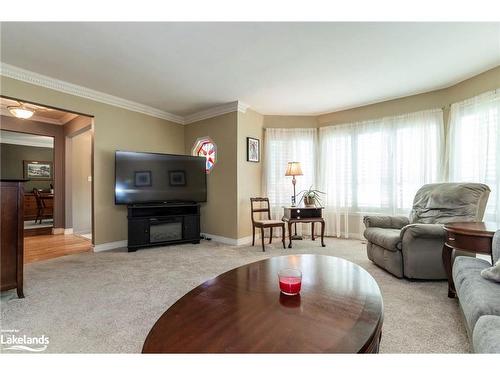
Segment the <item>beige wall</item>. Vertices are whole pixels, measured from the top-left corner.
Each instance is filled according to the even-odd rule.
[[[246,137],[258,138],[262,143],[264,120],[264,116],[252,110],[244,112],[233,112],[213,118],[196,122],[185,126],[185,147],[186,153],[190,153],[197,138],[208,136],[217,144],[217,163],[213,169],[207,177],[208,191],[208,203],[202,204],[201,213],[201,222],[202,232],[235,240],[251,236],[251,227],[249,198],[261,195],[262,161],[258,163],[247,162]]]
[[[319,126],[333,125],[366,120],[436,108],[443,108],[444,112],[444,123],[448,124],[449,106],[454,103],[500,87],[500,67],[497,67],[448,88],[388,101],[342,111],[334,112],[322,115],[317,118]]]
[[[264,122],[264,128],[313,128],[318,126],[317,120],[317,116],[291,116],[269,115],[265,115],[263,120]]]
[[[91,233],[91,181],[88,180],[91,175],[91,151],[92,135],[90,129],[71,138],[71,192],[66,194],[66,200],[71,202],[72,220],[72,227],[74,233],[82,234]]]
[[[1,94],[7,96],[34,102],[94,116],[94,211],[95,244],[126,240],[127,232],[126,207],[114,205],[114,150],[146,151],[183,154],[184,150],[184,130],[183,125],[175,124],[168,121],[75,96],[1,76]]]
[[[201,211],[201,231],[210,234],[235,239],[238,234],[237,199],[237,123],[238,119],[237,112],[231,112],[223,115],[189,124],[184,126],[185,153],[190,154],[197,138],[208,136],[217,144],[217,162],[207,177],[208,198],[206,203],[202,204]]]
[[[237,134],[238,150],[237,182],[238,190],[237,204],[238,218],[238,231],[237,238],[240,239],[252,235],[252,228],[250,212],[250,197],[256,197],[261,196],[262,176],[262,160],[264,116],[249,109],[244,113],[238,111],[238,130]],[[247,162],[247,137],[256,138],[260,140],[260,163]]]

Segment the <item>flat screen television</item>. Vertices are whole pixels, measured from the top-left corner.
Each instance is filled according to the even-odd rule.
[[[167,154],[121,151],[115,151],[115,204],[120,205],[158,203],[191,202],[205,202],[207,198],[206,173],[205,171],[206,159],[202,157]]]

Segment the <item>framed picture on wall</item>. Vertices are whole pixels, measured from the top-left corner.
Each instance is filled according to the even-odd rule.
[[[185,171],[183,170],[176,170],[172,171],[169,171],[169,185],[172,186],[186,186],[186,178]]]
[[[23,171],[24,179],[37,180],[53,180],[53,161],[23,160]]]
[[[137,187],[148,187],[152,186],[152,175],[151,171],[135,171],[134,174],[134,186]]]
[[[252,162],[259,162],[260,160],[260,140],[255,138],[249,137],[247,137],[247,161]]]

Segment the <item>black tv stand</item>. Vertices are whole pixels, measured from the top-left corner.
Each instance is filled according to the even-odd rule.
[[[140,248],[185,243],[200,243],[200,207],[198,203],[190,202],[172,202],[168,203],[134,204],[128,206],[128,248],[129,252],[135,251]]]

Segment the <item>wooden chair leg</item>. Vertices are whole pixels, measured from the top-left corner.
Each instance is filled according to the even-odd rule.
[[[269,244],[273,243],[272,242],[273,232],[273,227],[270,227],[270,235]]]
[[[312,222],[311,225],[311,237],[312,241],[315,241],[314,226],[314,222]]]
[[[321,246],[323,247],[327,246],[324,243],[324,237],[325,227],[325,223],[323,220],[321,223]]]
[[[261,237],[262,247],[262,251],[265,252],[264,236],[264,229],[265,228],[261,227]]]
[[[283,223],[282,230],[282,240],[284,250],[286,248],[285,239],[285,226]]]
[[[252,236],[252,246],[256,245],[255,244],[255,226],[252,227],[252,233],[253,231]]]

